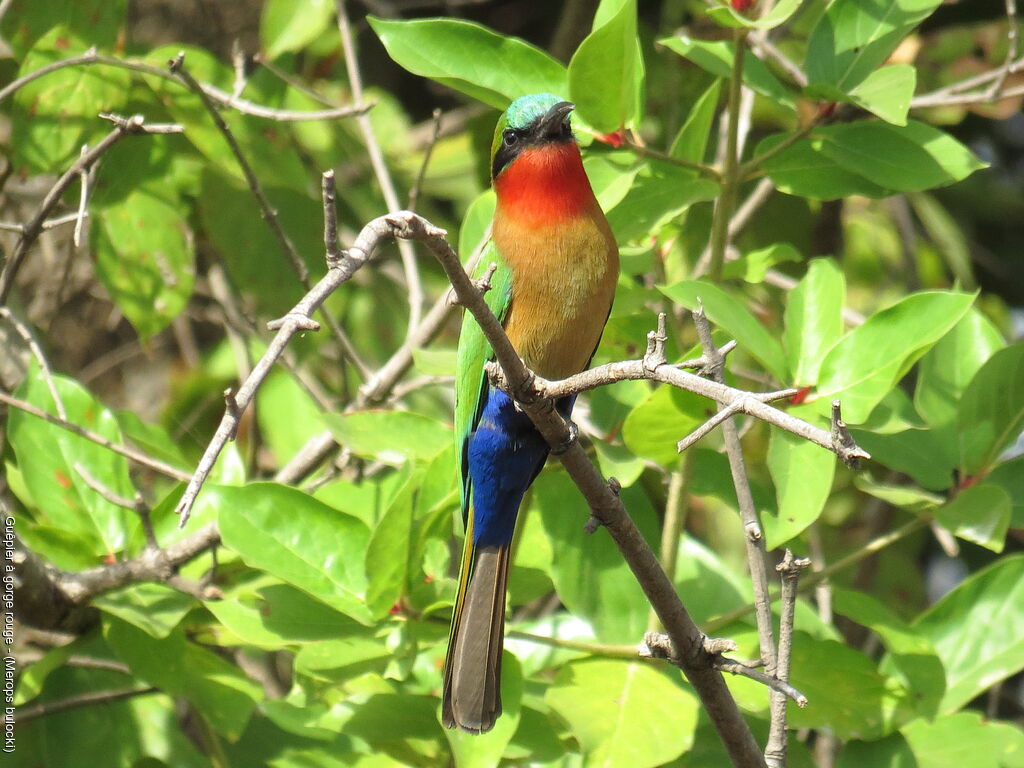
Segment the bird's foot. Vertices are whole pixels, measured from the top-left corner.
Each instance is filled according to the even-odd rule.
[[[566,453],[578,439],[579,435],[579,427],[570,419],[567,423],[569,434],[568,438],[559,445],[552,449],[551,453],[556,456]]]

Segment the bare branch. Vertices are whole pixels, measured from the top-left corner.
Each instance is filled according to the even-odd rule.
[[[389,212],[401,211],[401,204],[392,178],[379,143],[368,115],[362,114],[355,119],[362,134],[369,158]],[[420,325],[425,297],[414,250],[409,242],[400,242],[399,247],[407,289],[409,293],[409,315],[406,338],[411,336]],[[363,89],[362,78],[356,58],[355,46],[346,8],[346,0],[335,0],[337,23],[343,51],[348,81],[355,102],[360,105],[363,101]]]
[[[408,204],[408,210],[415,211],[417,206],[419,196],[433,150],[439,137],[440,132],[442,111],[438,107],[432,111],[433,131],[430,140],[425,147],[423,157],[414,183],[409,193]]]
[[[0,306],[0,316],[6,319],[24,341],[39,364],[41,373],[53,400],[58,417],[63,421],[67,421],[67,414],[62,400],[58,392],[48,363],[38,343],[27,326],[19,320],[15,314],[8,307]]]
[[[99,704],[108,704],[142,695],[160,692],[158,688],[150,686],[143,688],[128,688],[85,693],[29,707],[19,709],[15,714],[15,723],[22,724],[38,718],[72,709]]]
[[[783,561],[775,567],[782,577],[779,640],[775,676],[785,684],[789,678],[796,600],[799,576],[802,570],[810,565],[810,561],[802,558],[795,558],[787,548]],[[785,697],[773,697],[771,703],[770,731],[765,751],[766,762],[770,768],[785,768],[788,744],[787,739],[787,714]],[[801,706],[807,703],[805,698]]]
[[[187,481],[190,476],[183,471],[131,448],[117,444],[99,434],[86,429],[72,422],[64,420],[37,407],[31,403],[11,396],[0,390],[0,402],[39,418],[106,448],[140,465],[164,475],[180,481]]]
[[[261,105],[239,98],[204,82],[201,86],[204,93],[220,106],[233,109],[242,114],[282,122],[331,120],[364,114],[375,105],[372,101],[358,106],[338,107],[325,110],[305,111],[280,110]],[[181,84],[179,80],[166,70],[140,62],[101,55],[93,47],[81,55],[54,62],[17,79],[0,90],[0,102],[24,86],[53,72],[69,67],[99,65],[114,67],[156,77]]]

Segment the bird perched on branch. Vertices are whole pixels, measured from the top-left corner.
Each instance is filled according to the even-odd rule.
[[[528,368],[548,380],[561,379],[584,370],[593,356],[611,307],[619,269],[618,251],[613,234],[590,186],[570,124],[572,104],[550,94],[536,94],[513,101],[498,121],[492,147],[491,176],[497,199],[490,246],[480,265],[497,264],[485,298]],[[457,362],[456,432],[466,538],[444,672],[442,716],[444,725],[478,733],[490,730],[501,712],[500,686],[506,588],[515,523],[523,496],[545,462],[550,449],[527,415],[520,411],[506,394],[490,385],[484,368],[493,353],[472,314],[466,313],[462,328]],[[557,402],[559,412],[568,419],[575,396]]]

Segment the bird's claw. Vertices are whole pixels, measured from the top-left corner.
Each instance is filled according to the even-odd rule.
[[[568,438],[564,442],[551,450],[552,454],[556,456],[566,453],[578,439],[579,434],[579,430],[576,424],[570,420],[567,423],[569,434]]]

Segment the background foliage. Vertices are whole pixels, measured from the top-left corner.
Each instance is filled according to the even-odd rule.
[[[486,185],[490,133],[498,110],[524,92],[553,91],[572,98],[587,170],[622,247],[623,275],[596,363],[638,357],[657,310],[670,312],[670,358],[689,358],[696,338],[684,312],[701,300],[721,339],[736,338],[729,381],[748,389],[806,388],[788,410],[824,426],[833,397],[872,461],[855,474],[819,448],[756,422],[745,424],[744,446],[769,549],[786,546],[835,571],[798,605],[792,679],[811,705],[790,711],[792,765],[1014,768],[1024,764],[1020,670],[1024,669],[1024,457],[1013,447],[1024,424],[1024,345],[1019,341],[1022,270],[1020,76],[1009,74],[1002,100],[950,86],[1018,56],[1003,4],[928,0],[780,0],[762,17],[688,0],[606,0],[592,15],[585,4],[481,3],[449,9],[467,18],[409,19],[439,10],[380,1],[350,8],[375,133],[404,204],[429,153],[417,210],[450,232],[465,259],[481,239],[494,204]],[[679,671],[629,657],[648,624],[649,607],[607,535],[585,536],[586,506],[563,470],[553,465],[537,480],[518,534],[504,675],[506,712],[491,735],[472,739],[440,728],[437,697],[458,550],[451,419],[456,320],[420,349],[402,383],[372,401],[359,388],[404,342],[409,309],[406,279],[392,246],[327,303],[361,360],[342,355],[331,333],[305,334],[266,383],[183,532],[172,515],[182,484],[12,407],[3,426],[3,499],[27,548],[57,568],[73,572],[137,556],[147,544],[140,519],[85,483],[79,467],[117,496],[143,494],[161,547],[216,521],[224,544],[179,569],[200,591],[147,581],[103,593],[80,635],[19,628],[17,703],[22,714],[12,766],[242,766],[727,765],[709,721]],[[184,135],[128,137],[107,152],[92,179],[86,240],[74,247],[67,227],[43,233],[8,303],[41,340],[66,419],[190,473],[222,410],[221,392],[245,376],[267,343],[264,322],[285,312],[304,292],[248,189],[237,162],[197,97],[175,80],[140,71],[143,63],[162,70],[179,49],[196,79],[234,93],[226,20],[204,4],[174,9],[165,25],[124,0],[5,4],[3,81],[93,49],[124,63],[58,68],[3,100],[3,218],[25,222],[56,177],[111,129],[95,115],[106,111],[184,125]],[[591,393],[577,413],[603,474],[619,478],[630,515],[657,550],[667,504],[686,515],[674,579],[689,610],[706,631],[736,639],[745,658],[758,657],[735,492],[715,434],[680,459],[674,443],[709,415],[706,400],[642,382],[623,382]],[[319,171],[336,168],[343,242],[387,208],[356,120],[285,122],[221,110],[314,280],[323,272]],[[352,103],[332,2],[269,0],[260,10],[239,5],[245,62],[243,99],[278,110],[313,110]],[[761,206],[736,234],[724,266],[705,256],[720,178],[699,167],[716,159],[738,27],[754,36],[744,55],[743,183],[726,193]],[[51,413],[60,413],[38,363],[12,328],[0,320],[3,389]],[[328,429],[343,450],[292,487],[272,479],[307,441]],[[757,735],[766,732],[767,693],[740,678],[729,682]],[[447,290],[441,270],[423,253],[417,263],[430,298]],[[141,694],[52,713],[83,693],[128,690]],[[436,142],[429,112],[445,109]],[[65,196],[66,211],[78,207],[78,185]],[[765,34],[781,58],[755,44]]]

